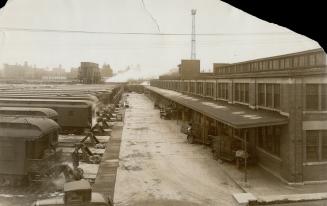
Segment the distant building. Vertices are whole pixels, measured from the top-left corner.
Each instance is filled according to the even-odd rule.
[[[199,76],[200,72],[200,60],[182,60],[180,65],[179,66],[179,70],[180,76],[182,80],[191,79],[193,79]]]
[[[101,69],[100,72],[102,77],[105,78],[112,77],[113,75],[113,71],[110,65],[108,64],[104,64]]]
[[[90,62],[81,62],[81,66],[79,67],[78,74],[78,78],[81,83],[88,84],[95,84],[100,83],[101,79],[101,76],[99,66],[98,64]]]
[[[65,69],[61,67],[61,66],[60,64],[58,68],[54,68],[50,71],[46,71],[43,75],[41,79],[44,80],[66,80],[68,75],[68,74],[65,70]]]
[[[25,78],[26,68],[20,65],[14,65],[4,64],[3,75],[4,78],[9,79],[23,79]]]
[[[79,68],[71,68],[70,72],[67,74],[67,78],[70,79],[78,79],[78,74]]]

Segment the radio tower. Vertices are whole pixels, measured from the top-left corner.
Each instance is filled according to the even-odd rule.
[[[191,59],[196,59],[196,41],[195,26],[195,20],[196,10],[194,9],[191,10],[192,20],[192,27],[191,42]]]

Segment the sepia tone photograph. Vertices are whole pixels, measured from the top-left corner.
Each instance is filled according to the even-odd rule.
[[[327,59],[325,51],[318,42],[283,26],[263,20],[221,0],[96,0],[9,0],[0,11],[0,206],[269,206],[327,206]]]

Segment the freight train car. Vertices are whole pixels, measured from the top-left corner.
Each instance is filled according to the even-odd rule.
[[[89,101],[83,100],[69,100],[47,99],[0,99],[0,107],[26,107],[49,108],[55,110],[58,114],[58,123],[61,127],[63,132],[68,132],[79,133],[84,131],[84,129],[89,129],[96,124],[96,108],[95,104]]]
[[[32,108],[14,107],[0,107],[0,115],[13,116],[28,116],[41,117],[45,117],[53,120],[56,122],[58,122],[58,113],[52,109],[46,108]]]
[[[60,154],[60,151],[56,149],[58,138],[59,125],[54,121],[48,118],[32,117],[17,117],[1,116],[0,121],[0,186],[18,186],[26,184],[29,180],[33,180],[36,174],[42,170],[51,166],[50,164],[57,159]]]

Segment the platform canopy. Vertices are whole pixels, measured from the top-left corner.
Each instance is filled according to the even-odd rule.
[[[228,125],[236,129],[268,126],[288,124],[288,118],[275,112],[266,111],[262,110],[257,110],[251,109],[245,106],[239,105],[232,105],[227,103],[223,103],[215,101],[205,100],[200,98],[192,97],[188,95],[184,95],[181,93],[169,90],[148,86],[147,89],[160,95],[168,99],[186,107],[201,113],[208,117]]]

